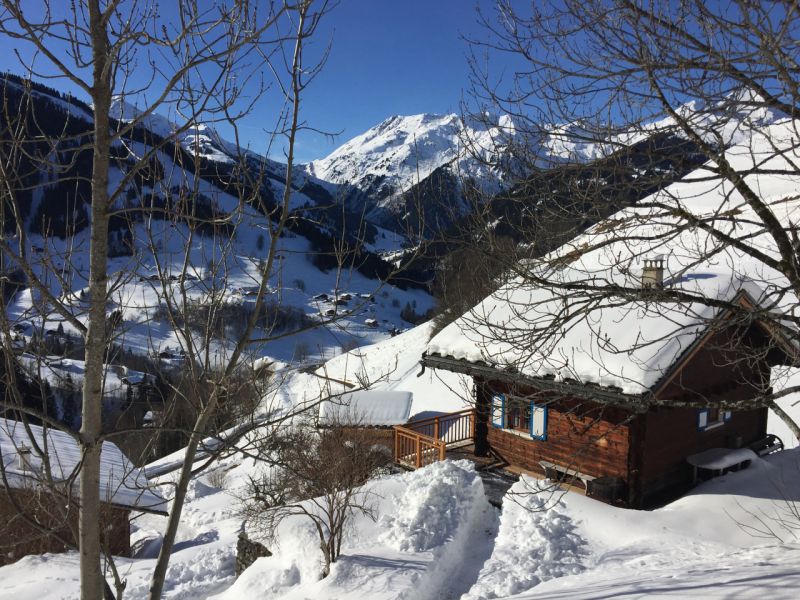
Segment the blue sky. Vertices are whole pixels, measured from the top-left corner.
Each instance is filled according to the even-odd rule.
[[[458,111],[463,89],[467,86],[468,72],[465,43],[458,36],[477,33],[475,0],[343,0],[329,16],[324,38],[333,35],[333,44],[329,62],[307,95],[305,114],[311,124],[341,133],[334,143],[318,135],[305,135],[300,148],[303,155],[314,158],[326,155],[340,144],[392,115],[428,112],[442,113]]]
[[[325,156],[341,144],[394,114],[441,113],[457,111],[468,79],[467,48],[459,36],[478,34],[475,6],[479,3],[487,9],[492,5],[491,0],[341,0],[323,22],[310,50],[317,53],[331,40],[332,46],[328,64],[304,95],[301,114],[311,127],[339,134],[332,140],[318,133],[305,132],[297,142],[297,160],[303,162]],[[263,131],[274,122],[278,105],[266,98],[256,106],[254,112],[240,126],[240,136],[254,150],[266,154],[268,134]],[[18,42],[0,38],[0,69],[19,73],[23,70],[13,51],[26,52]],[[68,84],[50,81],[49,85],[74,92]],[[279,147],[270,152],[274,158],[281,159]]]

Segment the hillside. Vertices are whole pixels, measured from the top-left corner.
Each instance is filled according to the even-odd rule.
[[[184,128],[176,140],[171,138],[180,127],[163,116],[150,115],[116,144],[111,170],[112,186],[124,182],[117,192],[115,208],[130,214],[131,218],[112,218],[110,250],[113,259],[109,271],[125,274],[120,297],[151,297],[155,286],[137,280],[151,277],[155,272],[178,273],[184,243],[193,238],[195,247],[188,250],[190,275],[208,284],[209,248],[216,245],[232,270],[226,274],[230,291],[252,287],[256,279],[254,274],[269,245],[269,222],[285,187],[285,166],[250,152],[238,150],[201,122]],[[19,158],[10,171],[18,184],[13,201],[15,210],[7,210],[3,226],[8,234],[14,233],[17,215],[24,220],[25,241],[8,238],[19,252],[53,260],[33,261],[36,274],[71,268],[70,281],[53,280],[52,292],[58,297],[78,293],[86,286],[89,210],[88,178],[91,172],[91,155],[83,149],[92,127],[91,109],[80,101],[34,83],[28,101],[22,79],[8,74],[2,81],[6,101],[21,108],[26,101],[30,136],[25,142],[32,157],[52,155],[54,163],[50,173],[38,169],[32,159]],[[310,297],[324,293],[334,294],[338,284],[352,286],[351,293],[367,294],[376,291],[395,268],[364,246],[362,240],[376,241],[377,229],[366,224],[356,225],[360,217],[338,211],[332,194],[325,186],[299,172],[292,182],[290,201],[293,217],[287,222],[288,235],[280,240],[282,266],[275,273],[275,290],[286,290],[280,301],[318,314],[322,307]],[[178,222],[176,231],[170,231],[169,213],[177,208],[186,190],[193,190],[196,231],[191,231],[193,221]],[[256,189],[240,188],[231,169],[242,159],[255,172],[265,172]],[[385,290],[386,304],[421,302],[420,312],[432,305],[426,293],[418,291],[396,298]],[[118,119],[114,125],[122,130],[138,111],[120,99],[111,111]],[[31,302],[30,292],[21,293],[9,307],[13,315],[22,319]],[[343,257],[344,279],[334,273],[341,242],[347,249]],[[135,160],[149,155],[147,167],[131,176]],[[400,284],[405,288],[423,287],[405,276]],[[150,259],[144,251],[154,244],[159,247]],[[376,316],[388,324],[391,311]],[[7,257],[6,270],[13,270],[15,260]],[[388,327],[402,327],[396,316]],[[134,301],[127,309],[132,313],[139,308]],[[218,219],[220,226],[200,221]],[[233,247],[224,250],[230,234]],[[247,197],[247,206],[241,207],[240,198]],[[159,145],[158,153],[152,154],[152,145]]]

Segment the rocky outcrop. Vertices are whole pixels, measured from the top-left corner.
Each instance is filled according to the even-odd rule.
[[[235,573],[237,577],[260,557],[268,557],[273,555],[262,543],[250,540],[243,531],[239,536],[237,544],[235,568]]]

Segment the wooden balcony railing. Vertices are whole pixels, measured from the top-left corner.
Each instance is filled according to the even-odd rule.
[[[429,436],[418,433],[401,426],[394,426],[394,441],[395,461],[409,467],[418,468],[437,461],[444,460],[446,451],[446,444]]]
[[[394,427],[394,458],[396,462],[412,468],[418,468],[446,458],[446,447],[472,440],[474,436],[475,426],[475,409],[467,409],[454,413],[449,413],[426,419],[411,422],[404,425]]]

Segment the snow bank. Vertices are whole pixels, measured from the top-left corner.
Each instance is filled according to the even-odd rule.
[[[481,565],[491,555],[491,540],[496,532],[496,511],[487,503],[482,482],[470,461],[446,461],[430,465],[406,476],[407,487],[398,503],[395,515],[383,517],[381,525],[386,528],[380,539],[389,546],[400,551],[415,554],[429,552],[433,560],[426,570],[414,579],[413,586],[406,587],[396,596],[400,600],[459,598],[473,584]]]
[[[555,502],[551,492],[530,493],[529,483],[520,480],[510,489],[505,499],[498,533],[493,554],[481,570],[477,582],[463,598],[467,600],[479,600],[504,597],[525,591],[546,580],[576,574],[586,569],[587,543],[579,533],[564,503],[559,500]]]
[[[363,516],[355,517],[343,545],[342,554],[326,579],[319,580],[321,557],[315,535],[302,517],[285,520],[278,533],[279,543],[277,547],[270,546],[274,556],[258,559],[219,599],[228,600],[270,597],[282,600],[321,598],[386,600],[409,599],[419,600],[460,597],[474,582],[481,565],[490,553],[492,532],[490,527],[495,511],[486,501],[481,481],[472,464],[466,461],[444,461],[413,472],[381,478],[368,484],[376,504],[377,522]]]
[[[475,503],[476,499],[483,496],[482,482],[475,472],[472,463],[464,461],[448,462],[435,463],[405,476],[406,490],[399,500],[395,515],[384,515],[382,525],[386,530],[380,539],[390,546],[403,552],[420,552],[444,545],[451,539]]]
[[[464,598],[468,600],[503,597],[513,594],[515,599],[554,598],[560,599],[668,596],[678,598],[796,598],[799,576],[797,566],[800,538],[787,525],[797,520],[788,513],[800,506],[800,451],[791,450],[754,460],[749,468],[704,482],[686,496],[662,508],[648,512],[618,508],[569,492],[544,514],[524,510],[540,508],[542,499],[553,500],[536,492],[533,480],[523,479],[509,492],[523,495],[505,498],[501,525],[492,557],[485,563],[477,583]]]
[[[218,600],[238,600],[264,598],[282,598],[286,594],[304,583],[314,583],[319,579],[321,560],[321,553],[318,547],[319,543],[308,524],[298,519],[286,520],[279,534],[283,541],[277,547],[270,546],[273,556],[260,558],[244,572],[226,592],[214,598]]]

